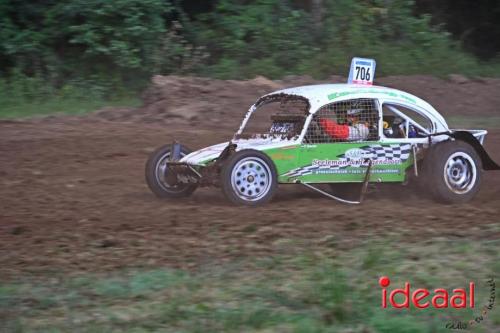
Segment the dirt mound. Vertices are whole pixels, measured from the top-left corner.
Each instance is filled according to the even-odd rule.
[[[225,128],[234,128],[240,123],[243,116],[251,105],[261,96],[270,92],[289,87],[321,83],[339,83],[346,80],[339,76],[332,76],[329,80],[321,81],[315,80],[309,76],[288,76],[280,80],[271,80],[263,76],[258,76],[249,80],[220,80],[196,77],[165,76],[157,75],[152,78],[150,87],[145,90],[142,96],[143,105],[137,109],[109,108],[98,111],[92,115],[98,118],[114,121],[127,121],[153,123],[186,124],[197,126],[204,124],[212,125],[216,124]]]
[[[271,91],[279,90],[284,87],[282,83],[270,80],[261,76],[246,81],[228,80],[218,80],[196,77],[163,76],[157,75],[152,78],[150,87],[142,94],[143,106],[137,109],[121,110],[102,110],[95,115],[107,119],[157,123],[182,124],[191,124],[196,125],[202,123],[227,125],[235,127],[241,120],[241,116],[247,111],[249,106],[260,96]]]
[[[346,79],[339,76],[332,76],[327,80],[319,81],[307,76],[290,76],[274,81],[261,76],[246,81],[230,80],[220,80],[197,77],[163,76],[157,75],[152,78],[150,87],[142,94],[143,106],[136,109],[110,108],[101,110],[93,115],[98,118],[114,121],[127,121],[153,123],[184,124],[199,126],[217,124],[226,128],[236,128],[250,105],[261,95],[284,88],[303,85],[325,83],[344,83]],[[458,75],[452,75],[446,80],[428,76],[397,76],[383,77],[375,81],[377,85],[392,87],[412,93],[428,101],[445,116],[453,115],[462,116],[478,116],[499,115],[498,105],[500,105],[500,79],[471,79]]]
[[[441,113],[446,116],[452,115],[463,116],[500,116],[500,79],[470,79],[457,75],[452,75],[446,80],[428,76],[416,75],[414,76],[395,76],[383,77],[376,81],[377,84],[394,88],[409,92],[427,101],[437,109]]]

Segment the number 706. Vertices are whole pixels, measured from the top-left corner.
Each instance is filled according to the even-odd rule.
[[[356,72],[356,80],[367,80],[369,81],[371,76],[369,66],[368,68],[360,66],[356,66],[355,68]]]

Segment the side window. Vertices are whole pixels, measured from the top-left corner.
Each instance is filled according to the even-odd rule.
[[[419,113],[413,110],[396,104],[384,103],[382,109],[383,119],[382,124],[384,137],[389,138],[417,138],[426,137],[428,133],[432,131],[432,121]]]
[[[378,134],[378,128],[379,118],[377,101],[373,99],[354,99],[345,101],[332,103],[324,106],[314,115],[306,133],[305,140],[308,143],[354,142],[363,141],[375,141],[379,139]]]

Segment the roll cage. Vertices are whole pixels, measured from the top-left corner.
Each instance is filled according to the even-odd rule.
[[[395,100],[371,96],[366,99],[372,99],[375,103],[378,114],[378,121],[377,125],[378,139],[381,142],[426,142],[428,137],[436,133],[438,128],[443,126],[439,120],[433,118],[431,114],[419,106]],[[311,103],[308,98],[300,95],[281,93],[277,94],[272,94],[261,97],[258,101],[249,108],[238,130],[232,139],[240,138],[244,130],[253,114],[261,107],[271,102],[282,100],[289,100],[296,99],[305,102],[303,126],[299,134],[286,138],[292,141],[296,144],[309,144],[305,138],[312,121],[318,110],[332,104],[345,102],[351,100],[366,98],[363,95],[350,98],[345,98],[316,106],[314,110],[311,109]],[[420,137],[409,138],[408,136],[399,138],[391,138],[384,136],[383,127],[384,116],[382,107],[385,106],[404,121],[405,125],[405,133],[409,133],[409,127],[412,125],[416,127],[421,134]],[[398,109],[398,107],[407,109],[416,114],[429,120],[430,127],[424,126],[412,117]],[[482,135],[478,138],[482,141]],[[481,132],[475,135],[484,134]]]

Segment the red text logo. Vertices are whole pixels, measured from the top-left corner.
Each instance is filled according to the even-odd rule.
[[[435,289],[432,291],[424,288],[420,288],[413,290],[409,282],[406,282],[402,288],[396,288],[390,291],[387,290],[391,282],[389,278],[384,276],[379,279],[379,284],[382,288],[382,308],[387,308],[388,303],[394,308],[410,308],[410,303],[416,308],[423,309],[432,306],[437,309],[450,307],[457,308],[474,308],[474,294],[475,286],[474,282],[469,282],[468,290],[465,288],[455,288],[450,294],[446,289],[440,288]],[[400,295],[403,297],[399,297],[399,302],[396,301],[396,295]]]

